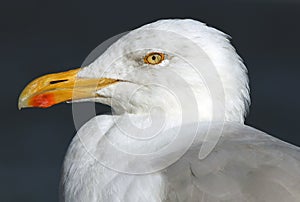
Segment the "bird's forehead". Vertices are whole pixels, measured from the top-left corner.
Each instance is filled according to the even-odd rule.
[[[135,30],[129,33],[118,41],[115,46],[117,47],[115,48],[122,48],[124,52],[125,53],[134,52],[138,53],[141,52],[145,52],[151,50],[164,50],[166,51],[172,47],[179,46],[177,45],[183,44],[178,42],[181,37],[182,39],[182,36],[180,36],[175,33],[160,30],[152,29],[142,29],[140,30]]]
[[[104,68],[109,68],[111,72],[111,67],[122,66],[126,66],[128,72],[130,66],[139,66],[143,65],[143,57],[151,52],[161,52],[167,54],[174,62],[177,57],[176,65],[180,65],[184,61],[191,63],[194,61],[188,61],[193,58],[208,58],[204,50],[202,50],[202,46],[194,35],[196,31],[198,36],[203,34],[200,29],[205,25],[201,23],[192,21],[173,21],[164,20],[156,22],[141,27],[129,32],[114,43],[97,59],[90,65],[91,69],[99,69],[102,74]]]

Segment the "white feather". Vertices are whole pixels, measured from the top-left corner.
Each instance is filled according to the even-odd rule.
[[[79,73],[79,77],[114,78],[127,81],[111,85],[97,93],[103,96],[94,100],[111,106],[118,115],[112,116],[98,116],[89,121],[80,129],[70,145],[64,163],[61,184],[61,200],[67,202],[89,201],[132,202],[149,201],[153,202],[172,201],[230,202],[285,201],[289,202],[300,201],[300,149],[283,142],[264,133],[242,124],[250,103],[248,80],[246,68],[230,43],[227,35],[198,21],[190,20],[160,20],[132,31],[120,39],[109,48],[97,59]],[[210,131],[210,135],[217,135],[222,128],[221,137],[213,151],[203,161],[198,158],[200,148],[206,143],[206,131]],[[143,63],[143,57],[151,51],[161,51],[167,54],[165,62],[155,66],[151,66]],[[192,69],[188,61],[198,61],[202,61],[196,69]],[[221,114],[224,109],[224,116],[213,116],[214,106]],[[215,68],[216,77],[205,73],[215,72],[208,68]],[[220,78],[221,85],[213,78]],[[205,78],[198,75],[198,69]],[[154,153],[165,148],[164,152]],[[157,136],[149,138],[152,134]],[[209,82],[209,88],[205,85]]]

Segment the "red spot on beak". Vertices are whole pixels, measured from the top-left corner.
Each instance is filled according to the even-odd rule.
[[[50,93],[46,93],[44,94],[40,94],[33,97],[32,98],[29,102],[30,105],[34,107],[46,108],[50,107],[55,104],[54,94]]]

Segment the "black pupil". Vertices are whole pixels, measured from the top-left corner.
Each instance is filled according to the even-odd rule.
[[[152,58],[152,60],[156,60],[156,56],[153,55]]]

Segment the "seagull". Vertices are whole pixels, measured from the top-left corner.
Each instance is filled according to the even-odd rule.
[[[60,200],[67,202],[139,202],[143,201],[158,202],[196,202],[300,202],[300,149],[243,123],[250,104],[250,100],[247,70],[243,62],[230,42],[230,37],[222,32],[196,20],[188,19],[163,19],[140,27],[125,34],[116,41],[91,63],[78,69],[44,75],[30,82],[21,93],[18,104],[19,108],[35,107],[46,108],[62,102],[94,102],[111,106],[113,114],[96,116],[83,125],[72,140],[65,157],[62,170],[60,189]]]

